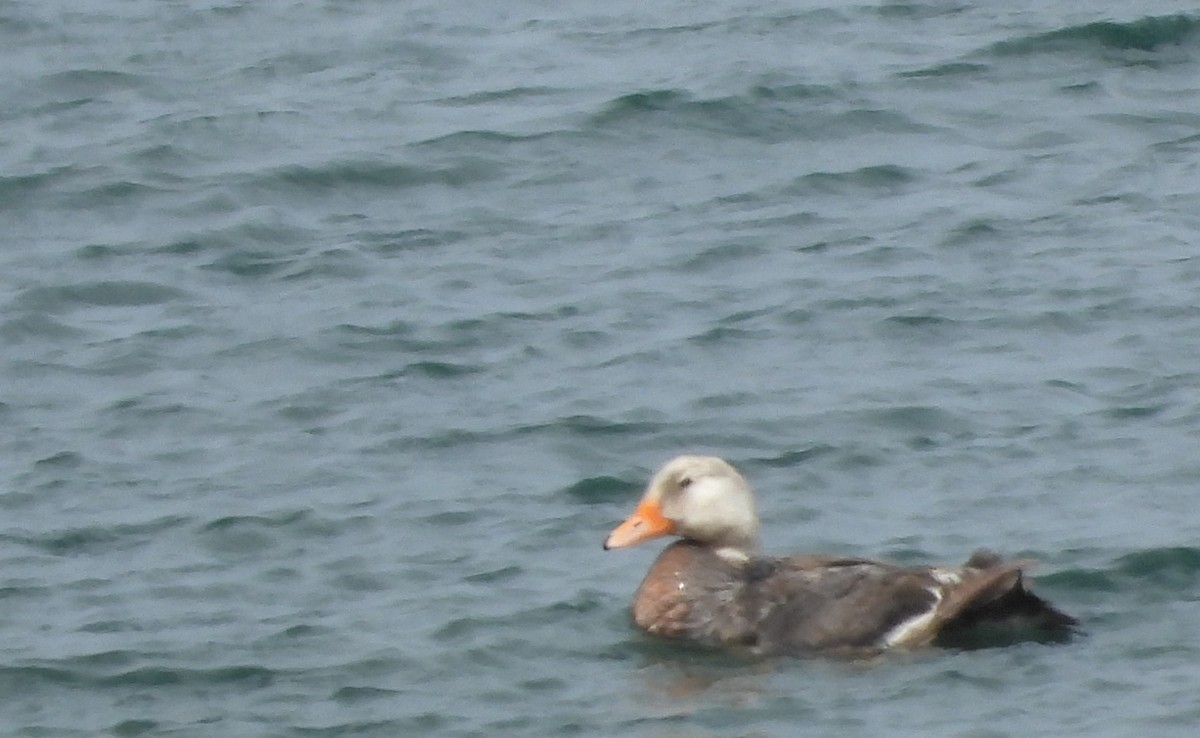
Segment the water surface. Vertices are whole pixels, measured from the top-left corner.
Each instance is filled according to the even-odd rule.
[[[392,736],[396,735],[931,736],[1190,735],[1200,717],[1198,656],[1200,367],[1200,178],[1200,17],[1185,3],[781,3],[283,2],[131,3],[0,2],[0,342],[0,693],[0,733],[17,736]],[[803,659],[750,662],[645,639],[630,629],[625,606],[655,549],[602,553],[600,543],[660,462],[686,449],[729,457],[758,488],[768,549],[836,551],[913,562],[960,562],[978,545],[1038,559],[1037,590],[1082,620],[1088,636],[1066,645],[909,654],[865,665]]]

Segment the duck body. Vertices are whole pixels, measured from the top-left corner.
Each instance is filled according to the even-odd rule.
[[[988,630],[1001,638],[1055,640],[1067,635],[1076,621],[1024,588],[1020,562],[1003,562],[982,552],[974,556],[982,564],[957,567],[905,567],[868,559],[807,555],[782,558],[757,557],[734,563],[715,553],[712,548],[690,540],[674,542],[660,554],[638,588],[631,607],[634,624],[651,634],[767,653],[843,652],[851,654],[928,645],[951,645],[968,642],[972,630]]]
[[[1024,584],[1021,561],[1006,562],[993,554],[978,551],[965,565],[953,567],[907,567],[869,559],[821,555],[770,557],[757,553],[757,523],[748,486],[732,466],[716,458],[683,456],[670,462],[656,475],[635,515],[612,532],[604,547],[619,548],[673,532],[685,536],[662,551],[637,589],[631,608],[634,624],[653,635],[768,653],[844,652],[858,654],[900,648],[967,643],[973,631],[988,631],[1002,642],[1013,640],[1058,640],[1070,634],[1076,621],[1029,591]],[[727,516],[732,526],[719,522]]]

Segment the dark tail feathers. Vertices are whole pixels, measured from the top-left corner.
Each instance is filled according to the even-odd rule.
[[[1065,642],[1078,633],[1078,620],[1058,609],[1026,588],[1022,575],[1018,576],[1013,585],[994,597],[972,603],[942,628],[936,640],[937,645],[956,648],[982,648],[1006,645],[1022,641],[1049,643]],[[1010,566],[994,553],[982,550],[974,553],[965,565],[972,568],[986,569],[1001,565]]]

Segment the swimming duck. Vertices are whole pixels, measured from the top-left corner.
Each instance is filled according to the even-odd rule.
[[[743,476],[729,463],[717,457],[682,455],[670,461],[653,476],[635,512],[608,535],[604,549],[624,548],[669,534],[681,537],[659,555],[637,590],[631,607],[634,624],[653,635],[745,648],[757,653],[804,653],[819,652],[876,653],[887,649],[971,643],[970,634],[984,630],[1009,640],[1060,640],[1071,633],[1077,621],[1030,592],[1023,583],[1024,561],[1005,561],[986,551],[976,552],[965,565],[907,567],[868,559],[825,555],[800,555],[782,558],[762,556],[759,551],[758,521],[752,491]]]

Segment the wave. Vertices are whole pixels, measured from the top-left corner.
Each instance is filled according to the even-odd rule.
[[[460,616],[448,618],[431,636],[434,641],[452,642],[458,645],[484,645],[496,635],[497,631],[503,631],[527,641],[533,632],[543,627],[575,623],[585,614],[594,614],[598,617],[613,614],[608,597],[604,593],[590,589],[582,589],[567,597],[521,607],[502,614]],[[524,573],[523,569],[513,567],[518,571],[506,574],[505,580]],[[624,617],[624,613],[615,613],[618,620]],[[490,579],[476,584],[491,584]]]
[[[609,101],[591,120],[592,125],[602,130],[652,122],[655,128],[675,134],[682,129],[771,143],[819,138],[849,138],[859,134],[876,132],[893,133],[926,131],[928,127],[895,110],[863,108],[857,100],[843,98],[837,89],[792,85],[768,86],[759,84],[750,87],[743,93],[712,98],[697,98],[684,90],[668,89],[632,92]],[[813,97],[820,98],[821,105],[813,105]]]
[[[450,187],[460,187],[492,181],[500,176],[501,168],[497,163],[476,157],[467,157],[445,166],[427,166],[389,162],[351,161],[335,161],[314,165],[293,165],[281,167],[253,177],[250,186],[254,189],[294,191],[318,195],[336,191],[343,194],[346,187],[389,189],[403,189],[428,185],[442,185]]]
[[[187,297],[187,293],[180,289],[152,282],[129,280],[101,280],[70,285],[40,286],[30,288],[21,293],[16,299],[17,306],[42,312],[52,312],[77,308],[104,307],[137,307],[169,303]]]
[[[590,415],[571,415],[544,422],[504,425],[485,428],[448,428],[426,436],[413,435],[389,438],[363,448],[363,453],[371,455],[381,454],[388,455],[400,452],[429,451],[469,447],[507,441],[525,443],[532,439],[546,439],[557,440],[568,439],[587,440],[595,438],[632,439],[650,437],[674,430],[670,423],[647,421],[617,421]]]
[[[34,201],[45,190],[54,186],[60,182],[71,178],[76,173],[76,168],[69,166],[58,166],[46,171],[5,176],[0,176],[0,202],[4,202],[6,210],[11,209],[16,210],[17,206],[22,206]]]
[[[1200,20],[1189,15],[1180,14],[1167,16],[1151,16],[1128,22],[1102,21],[1066,27],[1043,33],[1002,41],[992,45],[988,50],[996,56],[1031,56],[1045,53],[1110,51],[1129,52],[1160,52],[1170,48],[1194,47],[1200,38]]]
[[[201,669],[193,668],[141,667],[105,674],[104,664],[95,664],[93,656],[79,659],[67,659],[59,662],[39,663],[22,666],[0,667],[0,687],[7,693],[29,690],[36,683],[85,689],[111,687],[218,686],[226,684],[249,688],[268,686],[276,679],[275,672],[264,667],[251,665],[239,665]],[[135,658],[127,653],[115,654],[127,658]]]
[[[801,176],[788,188],[789,193],[798,196],[823,194],[855,194],[859,192],[878,192],[882,194],[898,194],[908,185],[918,180],[920,174],[915,170],[895,165],[885,164],[864,167],[854,170],[839,172],[815,172]]]
[[[1036,576],[1039,584],[1051,589],[1084,593],[1138,593],[1144,598],[1158,600],[1191,599],[1200,593],[1200,547],[1178,546],[1166,546],[1146,549],[1123,554],[1113,559],[1106,565],[1090,568],[1073,568]]]
[[[582,479],[563,490],[565,495],[583,504],[591,505],[598,504],[607,504],[614,501],[626,501],[639,489],[639,483],[632,482],[613,476],[603,475]]]
[[[693,129],[739,137],[787,136],[789,129],[797,128],[795,116],[776,106],[756,105],[751,97],[731,97],[707,99],[695,99],[685,91],[670,89],[630,92],[611,101],[590,120],[594,126],[604,129],[651,121],[660,129]]]
[[[925,78],[941,80],[958,78],[971,79],[988,74],[993,68],[993,62],[1008,59],[1032,58],[1052,54],[1097,55],[1109,60],[1151,65],[1167,62],[1181,62],[1190,60],[1200,37],[1200,20],[1190,15],[1179,14],[1167,16],[1151,16],[1128,22],[1101,21],[1065,27],[1046,32],[1002,40],[961,58],[923,68],[897,73],[897,78],[919,80]],[[1086,92],[1095,89],[1094,81],[1063,87],[1066,92]]]
[[[142,523],[126,523],[111,525],[97,525],[60,530],[37,534],[15,533],[0,535],[0,540],[27,546],[53,555],[64,556],[85,554],[90,555],[112,551],[124,551],[147,544],[160,534],[177,528],[189,522],[190,518],[179,516],[168,516]]]

